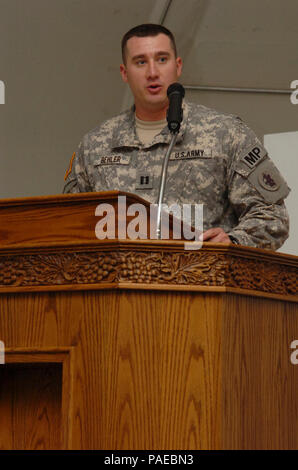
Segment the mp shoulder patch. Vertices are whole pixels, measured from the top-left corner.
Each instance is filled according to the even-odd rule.
[[[267,153],[266,149],[262,146],[256,143],[256,144],[250,147],[243,152],[240,159],[243,162],[251,169],[255,167],[266,157]]]

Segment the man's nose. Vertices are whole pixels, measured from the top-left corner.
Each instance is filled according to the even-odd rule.
[[[159,72],[158,67],[155,61],[150,61],[148,62],[147,73],[147,78],[150,79],[155,79],[159,76]]]

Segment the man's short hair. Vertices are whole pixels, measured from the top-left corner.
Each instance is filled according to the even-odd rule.
[[[171,31],[165,27],[161,25],[157,24],[141,24],[131,29],[123,36],[121,45],[122,47],[122,55],[123,63],[126,63],[126,44],[129,39],[133,37],[149,37],[156,36],[159,34],[163,34],[167,35],[170,39],[176,58],[177,56],[177,50],[174,37]]]

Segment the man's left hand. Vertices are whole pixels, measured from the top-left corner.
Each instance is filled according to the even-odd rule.
[[[228,235],[225,232],[222,228],[218,227],[216,228],[212,228],[206,231],[200,236],[200,240],[205,241],[217,243],[222,243],[231,244],[232,242]]]

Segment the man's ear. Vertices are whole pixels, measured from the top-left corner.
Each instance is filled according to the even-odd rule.
[[[176,60],[177,71],[177,75],[179,78],[182,72],[182,67],[183,65],[181,57],[177,57]]]
[[[128,82],[127,75],[127,70],[125,65],[123,64],[121,64],[120,67],[120,73],[123,81],[126,83]]]

